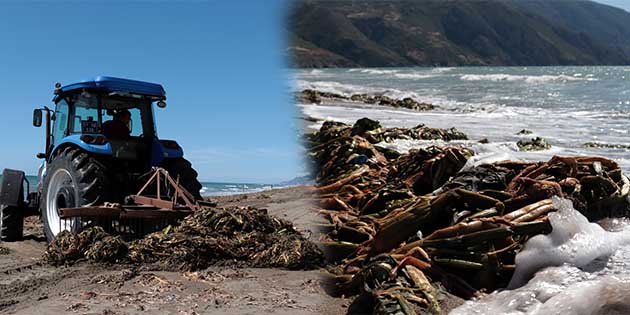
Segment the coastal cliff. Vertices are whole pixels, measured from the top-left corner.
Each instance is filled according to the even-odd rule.
[[[624,10],[590,1],[508,0],[465,1],[461,0],[369,1],[349,1],[305,0],[294,4],[290,11],[288,28],[290,35],[289,52],[294,67],[310,68],[329,67],[457,66],[501,65],[506,66],[584,65],[629,65],[630,59],[630,13]]]

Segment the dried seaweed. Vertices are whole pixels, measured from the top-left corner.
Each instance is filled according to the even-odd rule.
[[[99,227],[88,228],[78,234],[63,232],[50,244],[46,254],[46,260],[53,265],[65,264],[84,259],[93,262],[151,264],[162,270],[194,270],[203,269],[213,265],[232,264],[255,267],[281,267],[293,269],[308,269],[320,265],[322,261],[321,251],[311,242],[306,239],[288,222],[269,215],[266,211],[253,208],[203,208],[185,219],[178,225],[148,235],[141,239],[127,242],[116,236],[110,236]]]

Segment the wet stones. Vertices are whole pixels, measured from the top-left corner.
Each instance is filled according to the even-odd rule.
[[[352,130],[352,135],[361,135],[365,133],[365,132],[377,130],[382,128],[381,124],[378,121],[372,120],[368,118],[362,118],[358,120],[357,120],[353,126],[351,132]]]
[[[321,103],[323,99],[331,99],[344,100],[348,100],[348,97],[339,94],[319,91],[310,89],[306,89],[296,95],[296,100],[299,102],[317,104]]]
[[[538,137],[528,140],[521,140],[517,142],[517,145],[520,151],[537,151],[546,150],[551,148],[551,145],[544,139],[540,137]]]
[[[403,108],[418,111],[424,111],[433,110],[439,107],[432,104],[423,102],[419,102],[410,97],[406,97],[401,99],[397,99],[382,95],[356,94],[349,97],[341,94],[325,92],[310,89],[306,89],[296,94],[296,99],[298,102],[314,104],[321,104],[324,100],[339,101],[346,101],[359,102],[367,104],[372,104],[397,108]]]

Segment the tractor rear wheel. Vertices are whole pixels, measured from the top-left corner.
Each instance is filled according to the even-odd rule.
[[[108,200],[110,188],[105,166],[94,157],[79,149],[69,147],[62,150],[53,157],[52,161],[48,164],[44,181],[40,206],[44,229],[48,242],[52,242],[57,234],[65,230],[77,233],[84,225],[79,218],[67,219],[61,219],[59,215],[59,209],[98,204]]]
[[[20,212],[20,208],[6,205],[2,204],[0,207],[0,241],[4,241],[11,242],[19,240],[23,237],[23,223],[24,219],[22,213]]]
[[[202,188],[201,183],[197,180],[198,173],[192,168],[192,164],[187,160],[183,158],[173,158],[171,159],[167,159],[162,163],[162,167],[167,170],[172,178],[176,180],[179,178],[179,182],[181,186],[191,193],[196,200],[201,200],[202,198],[200,192]]]

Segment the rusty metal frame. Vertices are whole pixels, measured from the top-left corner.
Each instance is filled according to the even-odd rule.
[[[135,205],[123,205],[115,203],[106,203],[102,205],[71,208],[63,208],[59,210],[60,218],[65,219],[75,217],[105,217],[122,219],[133,218],[159,219],[170,218],[182,218],[201,208],[200,202],[195,201],[195,198],[183,187],[179,183],[179,178],[175,181],[164,168],[153,167],[153,174],[136,194],[130,196]],[[170,199],[162,199],[161,185],[162,180],[167,183],[174,192]],[[155,182],[157,195],[153,196],[144,195],[145,190]],[[177,202],[181,199],[182,203]]]
[[[157,167],[153,169],[154,173],[145,184],[138,192],[138,193],[132,196],[133,200],[138,204],[147,204],[156,206],[160,208],[173,210],[177,205],[177,200],[181,198],[187,208],[198,210],[199,206],[194,201],[193,203],[194,197],[188,191],[179,184],[179,176],[176,182],[165,169]],[[161,187],[161,175],[164,176],[165,181],[175,190],[174,194],[170,200],[162,200],[160,191]],[[157,194],[156,198],[144,196],[141,194],[155,181]]]

